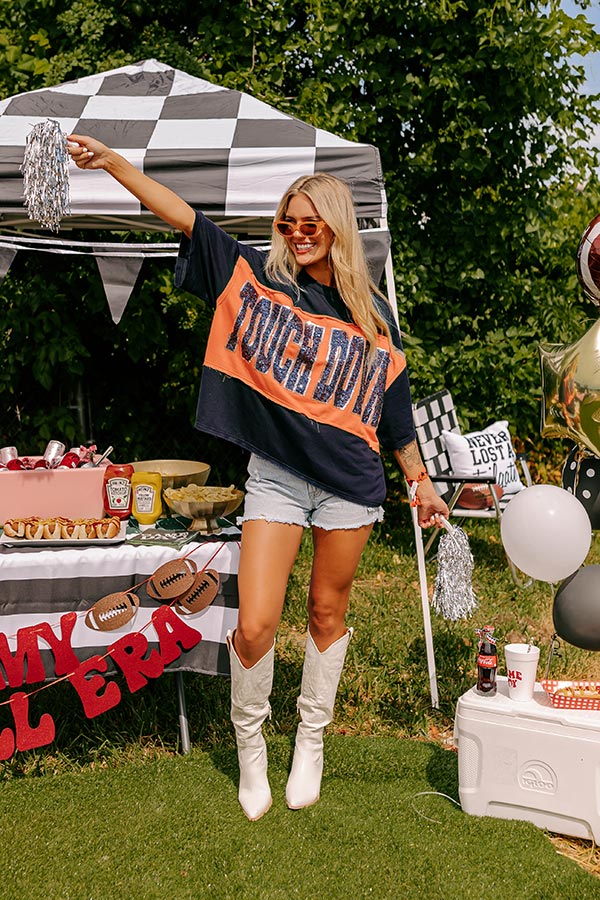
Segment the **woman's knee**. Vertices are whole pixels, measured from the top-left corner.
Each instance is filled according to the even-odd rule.
[[[347,609],[347,598],[341,598],[334,602],[324,602],[312,596],[309,601],[309,627],[314,640],[318,638],[336,640],[345,630],[345,616]]]
[[[239,656],[245,661],[253,663],[262,657],[271,647],[274,640],[276,628],[270,623],[251,620],[246,622],[240,618],[237,625],[235,633],[234,644]]]

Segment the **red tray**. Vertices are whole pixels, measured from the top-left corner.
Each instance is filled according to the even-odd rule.
[[[583,681],[551,680],[547,679],[540,682],[542,686],[548,695],[553,706],[558,708],[588,710],[600,710],[600,682],[594,681]],[[598,696],[585,696],[583,692],[595,692]],[[565,689],[571,689],[572,694],[562,693]]]

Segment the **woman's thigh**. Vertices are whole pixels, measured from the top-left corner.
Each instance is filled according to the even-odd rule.
[[[239,613],[235,644],[243,662],[248,662],[243,657],[255,657],[254,661],[260,659],[272,644],[281,615],[289,576],[299,550],[303,530],[301,526],[257,519],[244,522],[242,528],[241,552],[238,573]]]
[[[344,617],[346,613],[352,585],[361,556],[372,530],[373,525],[366,525],[359,528],[327,530],[316,528],[312,528],[314,554],[309,595],[309,623],[314,641],[321,651],[345,632]]]

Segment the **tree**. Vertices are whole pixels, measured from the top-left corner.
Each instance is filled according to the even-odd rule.
[[[583,17],[568,18],[556,0],[498,0],[492,5],[481,0],[374,0],[368,6],[356,0],[226,0],[215,10],[177,0],[167,0],[158,7],[126,0],[108,0],[100,7],[91,1],[17,0],[0,6],[0,91],[2,96],[50,85],[152,56],[224,86],[244,90],[315,125],[379,147],[387,186],[398,296],[414,393],[419,397],[444,385],[452,390],[466,425],[483,424],[499,412],[523,434],[536,439],[540,389],[536,342],[574,341],[585,329],[592,311],[577,287],[574,262],[580,232],[595,213],[598,179],[587,135],[599,116],[596,102],[581,95],[584,72],[570,58],[597,48],[600,40]],[[173,293],[170,272],[151,273],[163,302],[160,314],[148,274],[134,297],[116,337],[94,280],[84,265],[54,272],[50,287],[38,262],[14,266],[1,288],[0,333],[10,370],[0,376],[4,396],[15,389],[15,371],[34,355],[28,369],[50,397],[64,376],[91,381],[96,353],[115,353],[135,373],[143,372],[144,389],[173,410],[168,429],[183,416],[191,419],[197,367],[208,314],[197,300]],[[113,402],[102,413],[106,434],[123,425],[122,410]],[[186,328],[177,372],[173,360],[173,331],[183,322]],[[27,350],[22,349],[26,311],[33,295],[41,305],[27,327]],[[140,419],[134,415],[127,423],[129,446],[138,445]],[[81,322],[66,313],[73,296],[81,297]],[[94,341],[83,337],[90,310],[94,310]],[[39,436],[46,403],[30,426]],[[110,397],[110,381],[97,387]]]

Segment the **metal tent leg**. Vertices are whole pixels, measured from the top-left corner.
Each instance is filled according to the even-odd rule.
[[[178,706],[179,722],[182,751],[185,754],[189,754],[191,750],[189,731],[189,725],[187,715],[185,692],[185,688],[183,680],[183,674],[180,670],[175,673]]]
[[[439,710],[439,703],[435,659],[431,624],[430,607],[425,560],[425,554],[421,532],[417,517],[417,511],[413,507],[411,511],[413,520],[421,597],[428,669],[432,707]]]

